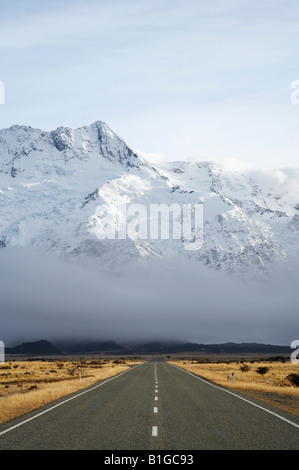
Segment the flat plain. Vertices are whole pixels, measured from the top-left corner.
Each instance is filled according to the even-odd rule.
[[[209,359],[200,359],[176,358],[169,360],[169,362],[217,384],[242,392],[249,396],[256,398],[293,414],[299,417],[299,365],[291,363],[290,359],[284,358],[271,360],[266,358],[261,360],[247,358],[238,360],[235,358],[223,359],[215,358]]]
[[[0,423],[4,423],[10,420],[42,406],[62,397],[87,387],[99,381],[115,375],[127,369],[131,366],[143,362],[142,359],[98,358],[83,359],[77,358],[49,359],[35,358],[37,359],[10,360],[3,364],[0,364]]]
[[[11,359],[0,365],[0,423],[4,423],[60,398],[90,386],[99,381],[115,375],[133,366],[150,360],[152,356],[134,357],[113,357],[95,356],[93,357],[31,358]],[[179,357],[164,355],[163,359],[170,363],[193,373],[216,384],[244,393],[295,415],[299,417],[299,388],[289,378],[299,375],[299,365],[291,363],[290,358],[284,358],[273,360],[266,358],[253,358],[249,356],[244,358],[211,356]]]

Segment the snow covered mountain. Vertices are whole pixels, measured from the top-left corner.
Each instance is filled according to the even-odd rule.
[[[75,257],[93,262],[121,266],[133,259],[143,261],[157,257],[171,259],[174,255],[190,258],[213,268],[233,272],[266,269],[274,263],[293,258],[299,254],[299,171],[295,169],[271,171],[231,169],[212,162],[167,162],[157,165],[152,163],[143,155],[132,148],[112,131],[105,123],[99,121],[76,130],[61,127],[50,133],[24,126],[15,126],[0,131],[0,249],[34,247],[60,256]],[[148,209],[154,205],[203,207],[203,231],[193,231],[187,240],[190,249],[186,249],[186,237],[163,239],[154,239],[150,236],[136,238],[127,236],[114,239],[99,237],[99,229],[103,223],[101,208],[109,215],[109,222],[111,231],[124,215],[123,207],[142,207]],[[176,219],[182,222],[182,213]]]

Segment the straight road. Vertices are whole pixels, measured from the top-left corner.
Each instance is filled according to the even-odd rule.
[[[8,423],[0,425],[0,450],[175,450],[275,450],[299,450],[299,418],[237,393],[211,383],[192,374],[160,360],[152,360],[143,365],[138,365],[112,378],[104,380],[85,390],[59,400],[49,405]]]

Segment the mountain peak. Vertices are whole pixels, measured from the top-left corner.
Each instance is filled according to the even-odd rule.
[[[111,133],[112,131],[106,123],[100,120],[96,120],[98,121],[95,121],[87,127],[89,127],[94,128],[102,130],[109,130]]]
[[[261,269],[270,264],[298,255],[298,217],[299,195],[289,193],[287,182],[278,186],[275,179],[254,176],[237,170],[228,171],[220,165],[212,162],[169,162],[153,167],[146,163],[140,155],[102,121],[96,121],[89,125],[75,129],[62,126],[51,132],[46,132],[26,126],[16,126],[0,131],[0,249],[8,249],[14,246],[36,246],[69,255],[86,254],[90,257],[103,257],[111,261],[111,241],[99,240],[96,234],[102,220],[96,210],[102,204],[111,209],[111,225],[121,216],[117,206],[119,202],[136,204],[145,208],[152,204],[156,205],[165,204],[170,208],[172,204],[192,206],[203,205],[203,245],[201,249],[185,253],[183,238],[178,240],[125,239],[114,244],[115,256],[124,265],[123,260],[182,253],[207,265],[230,271],[240,271],[249,267]],[[299,187],[297,173],[292,178],[292,187]],[[195,242],[199,234],[194,232],[191,238]]]
[[[35,174],[46,176],[54,173],[65,174],[71,170],[76,172],[75,162],[90,162],[90,173],[95,171],[94,166],[100,167],[101,158],[126,167],[134,167],[139,168],[143,162],[140,156],[122,139],[109,128],[107,124],[102,121],[96,121],[90,125],[74,129],[63,126],[49,132],[22,125],[14,125],[7,129],[0,130],[0,175],[8,175],[14,178],[20,176],[33,178]]]

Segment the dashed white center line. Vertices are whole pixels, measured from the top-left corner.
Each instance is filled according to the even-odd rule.
[[[155,362],[155,394],[158,394],[158,381],[157,377],[156,366],[157,365]],[[158,426],[152,426],[152,435],[153,437],[157,437],[158,435]],[[153,409],[153,411],[156,415],[158,412],[158,407],[155,406]],[[158,399],[157,395],[156,397],[155,395],[154,400],[157,401]]]

